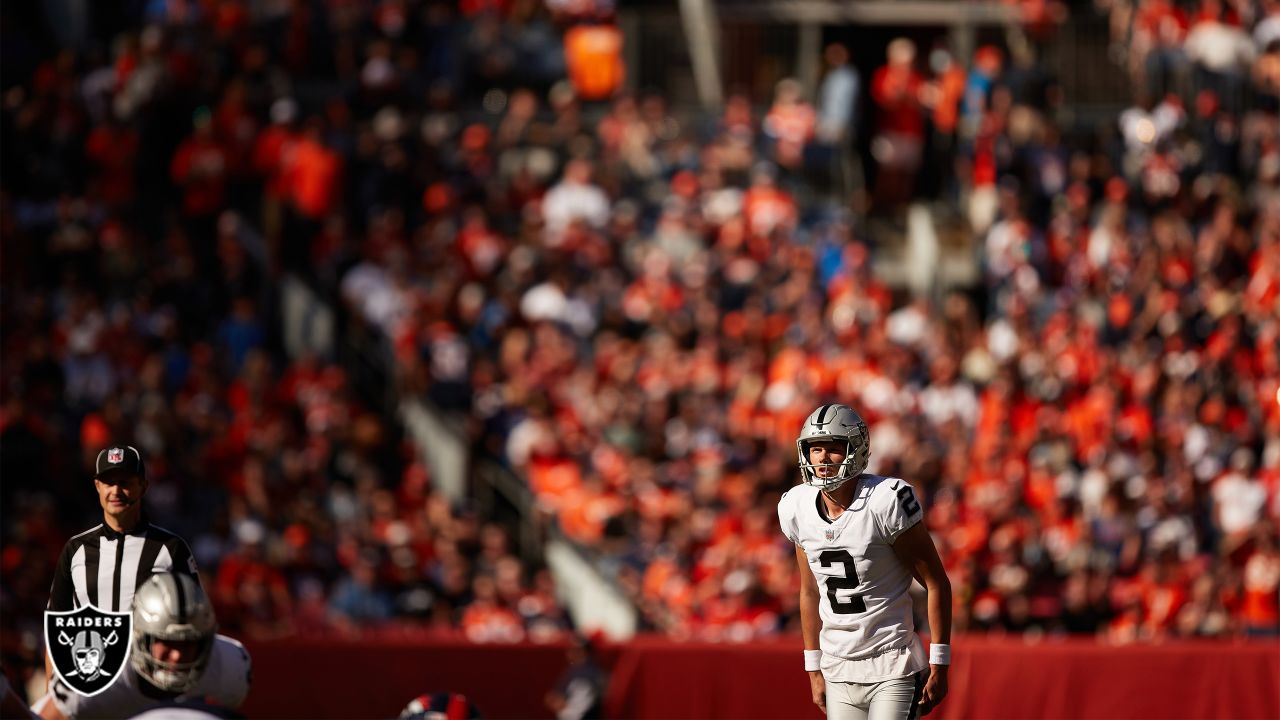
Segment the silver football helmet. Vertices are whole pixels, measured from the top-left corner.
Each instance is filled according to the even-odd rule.
[[[868,429],[862,418],[851,408],[842,404],[827,404],[819,407],[806,418],[796,443],[800,466],[805,483],[829,491],[837,488],[860,475],[867,468],[870,452],[870,442]],[[820,477],[815,471],[816,466],[809,461],[808,453],[809,445],[814,441],[844,440],[847,445],[847,453],[838,473],[831,477]]]
[[[133,645],[130,660],[136,672],[155,687],[168,692],[185,692],[195,687],[203,674],[212,653],[217,626],[211,604],[205,592],[191,576],[177,573],[157,573],[149,578],[135,593],[133,601]],[[172,642],[196,642],[196,651],[193,658],[177,663],[152,657],[153,644],[157,640]]]

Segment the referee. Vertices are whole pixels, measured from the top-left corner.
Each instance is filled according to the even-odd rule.
[[[114,446],[101,450],[96,459],[94,482],[103,512],[103,523],[71,538],[64,547],[59,558],[48,604],[49,611],[69,611],[92,604],[101,611],[130,612],[134,593],[152,574],[160,572],[180,572],[189,574],[199,582],[195,561],[187,544],[181,537],[151,523],[143,510],[142,501],[148,486],[144,462],[138,450],[131,446]],[[50,676],[52,667],[46,655],[46,675]]]

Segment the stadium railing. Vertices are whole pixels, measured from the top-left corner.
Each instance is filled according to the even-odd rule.
[[[282,329],[287,352],[294,357],[309,352],[325,358],[336,357],[366,401],[376,403],[387,416],[398,418],[437,487],[455,504],[472,506],[485,521],[495,521],[515,527],[517,551],[528,564],[548,566],[556,580],[557,592],[580,632],[588,634],[598,631],[615,640],[628,638],[636,631],[636,609],[620,588],[601,573],[589,551],[564,537],[553,520],[545,523],[535,510],[533,495],[528,486],[508,468],[490,458],[480,457],[473,452],[461,418],[435,407],[427,398],[397,393],[393,355],[389,340],[378,328],[355,317],[338,303],[331,306],[318,280],[288,273],[281,285]]]

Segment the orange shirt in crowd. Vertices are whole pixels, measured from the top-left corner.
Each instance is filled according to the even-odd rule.
[[[645,570],[641,584],[643,597],[650,600],[661,601],[675,611],[688,610],[693,600],[692,586],[687,575],[674,560],[664,557],[660,557],[653,560]]]
[[[517,642],[524,638],[524,629],[520,618],[511,610],[487,601],[478,601],[467,606],[462,615],[461,624],[464,632],[468,638],[474,642]]]
[[[580,465],[570,458],[533,458],[530,462],[528,468],[529,481],[532,489],[540,501],[553,507],[560,508],[569,494],[579,488],[582,482]]]
[[[1144,587],[1143,600],[1145,618],[1144,625],[1151,634],[1157,636],[1162,635],[1170,630],[1177,617],[1178,613],[1188,600],[1187,589],[1179,582],[1164,582]]]
[[[296,134],[289,127],[282,125],[272,125],[263,130],[257,139],[253,151],[253,164],[254,170],[265,177],[266,191],[273,199],[285,199],[289,193],[287,176],[285,172],[287,165],[286,161],[291,155],[293,146],[296,142]]]
[[[775,356],[769,366],[768,373],[768,383],[794,382],[802,379],[805,383],[813,387],[819,386],[822,381],[823,367],[820,359],[811,355],[796,347],[789,347],[782,350]]]
[[[1280,558],[1273,553],[1258,552],[1253,554],[1245,564],[1243,614],[1247,626],[1257,628],[1273,628],[1280,624]]]
[[[784,166],[793,166],[800,161],[804,146],[814,137],[818,117],[812,106],[803,102],[775,104],[766,115],[764,125],[765,131],[776,138],[776,159]]]
[[[1111,419],[1114,415],[1115,407],[1109,393],[1095,389],[1080,399],[1070,404],[1067,411],[1067,423],[1069,431],[1076,444],[1077,451],[1081,457],[1088,457],[1093,453],[1103,449],[1111,434]]]
[[[775,187],[753,187],[744,194],[743,211],[752,234],[759,236],[767,235],[777,227],[788,227],[795,223],[797,216],[796,204],[787,192]]]
[[[938,131],[945,135],[949,135],[957,130],[960,102],[964,94],[966,82],[966,72],[960,65],[954,64],[937,79],[937,94],[933,111],[933,118],[934,124]]]
[[[330,214],[335,207],[341,164],[339,156],[315,139],[307,138],[298,142],[288,164],[288,175],[292,201],[299,212],[313,219],[320,219]]]
[[[586,100],[601,100],[611,97],[621,86],[625,76],[625,68],[622,57],[623,36],[616,27],[608,25],[579,25],[565,33],[564,42],[569,78],[578,96]]]
[[[604,527],[608,520],[626,510],[626,505],[622,498],[605,491],[597,485],[574,487],[565,493],[558,517],[562,528],[568,537],[581,542],[590,544],[599,542],[603,537]]]
[[[979,410],[974,432],[973,457],[976,462],[980,463],[994,455],[1000,442],[1002,433],[1009,423],[1010,409],[1008,399],[993,387],[987,387],[979,397]]]
[[[649,485],[636,490],[636,497],[639,514],[644,518],[668,519],[682,516],[689,511],[690,501],[686,493],[679,492],[672,488],[662,488],[655,485]]]

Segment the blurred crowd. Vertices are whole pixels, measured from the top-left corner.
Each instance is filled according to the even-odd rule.
[[[1236,112],[1242,111],[1251,85],[1256,85],[1273,97],[1280,84],[1280,21],[1274,0],[1205,0],[1195,3],[1181,3],[1168,0],[1099,0],[1098,6],[1108,12],[1115,55],[1126,63],[1133,85],[1140,93],[1157,101],[1169,93],[1186,93],[1190,88],[1210,89]]]
[[[454,144],[453,106],[479,101],[466,95],[497,71],[544,90],[565,73],[556,24],[581,12],[572,3],[554,13],[533,2],[491,7],[485,3],[382,3],[376,6],[308,3],[99,3],[63,17],[60,3],[5,7],[1,26],[4,68],[0,210],[4,387],[0,431],[4,515],[0,594],[3,664],[11,670],[42,667],[42,618],[56,556],[66,539],[101,520],[90,478],[94,453],[107,444],[129,442],[140,448],[148,463],[147,511],[156,523],[181,533],[192,547],[224,632],[252,639],[397,625],[485,640],[558,640],[570,629],[545,568],[521,561],[507,529],[444,497],[377,394],[358,393],[347,369],[330,359],[284,353],[277,283],[284,268],[314,267],[317,281],[357,278],[362,249],[402,241],[397,215],[419,225],[426,212],[409,158],[396,152],[400,132],[407,146],[420,130],[378,111],[395,104],[423,118],[423,136]]]
[[[330,359],[285,354],[275,286],[284,270],[303,275],[352,318],[390,341],[394,388],[468,417],[474,451],[527,479],[540,513],[586,550],[639,607],[643,628],[681,637],[742,640],[798,629],[795,557],[776,524],[776,500],[797,478],[794,436],[812,407],[835,398],[858,408],[872,428],[871,472],[903,476],[917,487],[955,587],[958,630],[1095,633],[1116,640],[1277,633],[1280,595],[1280,144],[1275,3],[1138,3],[1134,18],[1161,6],[1255,39],[1238,74],[1200,73],[1178,92],[1142,93],[1112,123],[1082,129],[1066,122],[1070,102],[1035,61],[984,45],[969,61],[898,39],[866,77],[833,45],[815,98],[787,79],[771,99],[735,94],[711,117],[680,112],[660,91],[608,96],[623,78],[609,4],[568,2],[187,2],[147,3],[60,24],[56,9],[5,7],[3,31],[3,417],[3,636],[6,663],[39,658],[40,619],[57,551],[96,515],[86,467],[103,444],[130,439],[149,459],[153,519],[189,538],[226,631],[257,638],[394,624],[463,633],[479,642],[554,639],[571,628],[546,568],[521,560],[509,529],[443,497],[393,417]],[[857,157],[868,159],[871,210],[890,219],[922,194],[961,208],[983,270],[978,287],[913,297],[885,285],[874,270],[878,248],[838,192]]]

